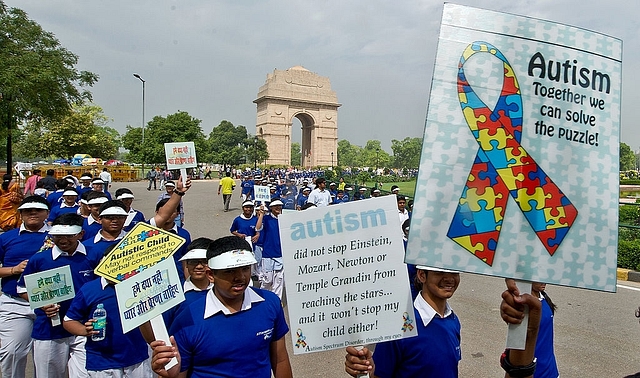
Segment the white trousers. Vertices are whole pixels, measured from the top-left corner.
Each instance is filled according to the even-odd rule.
[[[264,269],[264,261],[269,259],[262,259],[261,263],[258,268],[258,276],[261,285],[260,288],[274,292],[282,301],[282,297],[284,285],[284,268],[277,270],[270,270]]]
[[[23,378],[26,376],[25,369],[26,371],[27,356],[32,347],[32,341],[31,336],[35,314],[30,308],[29,303],[22,299],[11,297],[3,293],[0,297],[0,367],[3,378]]]
[[[82,336],[71,336],[69,337],[52,340],[34,340],[33,351],[36,378],[65,378],[67,366],[70,377],[88,378],[89,376],[86,370],[86,353],[85,351],[86,337]]]
[[[150,361],[150,357],[148,359],[140,363],[123,368],[117,369],[110,369],[98,371],[88,371],[90,378],[153,378],[154,374],[151,368]],[[70,374],[70,378],[72,377]]]

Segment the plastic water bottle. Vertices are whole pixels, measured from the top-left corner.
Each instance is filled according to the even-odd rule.
[[[93,326],[93,330],[99,333],[92,335],[92,341],[100,341],[105,339],[106,333],[106,318],[107,314],[103,304],[101,302],[97,307],[93,314],[93,320],[94,318]]]

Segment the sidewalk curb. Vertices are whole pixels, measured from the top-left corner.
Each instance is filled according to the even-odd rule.
[[[640,282],[640,272],[634,271],[629,269],[617,268],[617,279],[623,281],[625,281]]]

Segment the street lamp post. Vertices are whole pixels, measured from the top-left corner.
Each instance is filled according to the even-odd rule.
[[[140,75],[134,72],[133,76],[140,80],[142,83],[142,146],[141,144],[142,152],[142,173],[144,179],[144,169],[145,155],[144,151],[145,131],[145,86],[146,80],[142,79]]]
[[[334,152],[331,152],[331,165],[333,171],[334,165]]]

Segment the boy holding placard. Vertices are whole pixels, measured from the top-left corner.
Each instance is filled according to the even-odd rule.
[[[148,348],[140,331],[136,329],[124,334],[119,314],[114,282],[107,281],[103,276],[84,285],[76,294],[64,319],[63,326],[68,332],[86,339],[86,370],[90,378],[115,377],[149,378],[153,376],[148,360]],[[106,325],[104,329],[105,338],[101,340],[93,340],[91,335],[98,334],[94,329],[94,322],[93,315],[100,304],[106,311]],[[105,252],[106,256],[116,244],[111,244]]]
[[[32,331],[33,345],[33,353],[36,377],[65,377],[65,371],[68,367],[69,375],[73,377],[82,377],[87,376],[85,366],[85,338],[75,336],[65,330],[61,325],[59,316],[64,317],[72,301],[66,300],[56,304],[51,304],[35,310],[36,317]],[[25,284],[25,276],[32,275],[69,265],[74,289],[78,290],[86,283],[96,278],[93,271],[101,259],[101,254],[88,252],[80,241],[83,234],[82,226],[83,218],[74,212],[61,215],[54,220],[49,234],[55,245],[51,248],[35,255],[30,258],[21,277],[18,282],[17,291],[22,298],[29,301],[31,295],[38,296],[38,292],[27,292],[28,285]],[[58,319],[56,324],[54,319]]]
[[[421,377],[453,378],[458,377],[458,364],[461,359],[460,338],[460,321],[449,305],[447,300],[452,297],[460,282],[459,272],[419,266],[416,277],[416,284],[422,288],[414,302],[415,318],[420,320],[415,323],[418,328],[418,337],[400,339],[377,344],[374,354],[366,347],[361,350],[348,346],[345,364],[345,371],[353,376],[370,373],[372,377],[384,378]]]
[[[248,242],[235,236],[228,236],[213,241],[207,251],[208,263],[207,275],[216,283],[204,296],[190,303],[182,303],[177,312],[173,328],[177,330],[172,338],[172,345],[168,346],[162,341],[152,341],[154,371],[162,377],[186,377],[188,371],[191,377],[227,376],[246,377],[263,377],[272,375],[276,378],[291,378],[292,373],[284,338],[289,329],[287,325],[279,298],[271,292],[249,287],[252,264],[256,262]],[[167,371],[163,367],[174,357],[178,357],[179,364]]]

